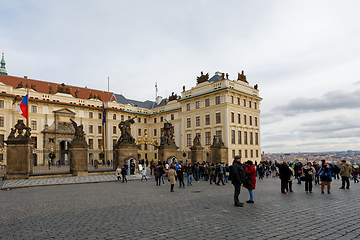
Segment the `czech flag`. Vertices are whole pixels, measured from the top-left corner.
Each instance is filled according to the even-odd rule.
[[[22,100],[18,106],[16,107],[16,111],[18,111],[24,118],[28,119],[28,95],[26,95]]]

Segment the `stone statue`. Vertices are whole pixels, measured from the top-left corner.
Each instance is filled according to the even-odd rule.
[[[241,73],[242,74],[238,73],[238,81],[241,80],[239,81],[243,81],[247,83],[248,83],[246,79],[246,74],[245,76],[243,69]]]
[[[75,98],[78,98],[79,96],[79,90],[77,89],[75,93]]]
[[[15,137],[16,129],[12,128],[11,127],[11,131],[8,137],[8,139],[15,139]]]
[[[168,144],[167,145],[175,144],[174,135],[174,127],[170,122],[165,119],[167,121],[164,123],[164,127],[161,130],[161,136],[160,141],[161,139],[160,145]]]
[[[53,94],[53,91],[52,86],[49,86],[49,94]]]
[[[230,74],[226,73],[226,79],[229,79],[229,75]]]
[[[135,143],[135,139],[132,137],[131,132],[131,124],[133,124],[135,123],[134,119],[138,118],[137,117],[136,115],[134,118],[123,121],[120,122],[118,126],[119,126],[121,133],[121,135],[118,141],[118,143]]]
[[[70,121],[71,121],[75,131],[75,135],[73,139],[73,141],[86,141],[85,139],[85,135],[83,129],[83,125],[81,124],[78,126],[76,122],[74,120],[70,119]]]
[[[258,90],[258,84],[255,84],[254,87],[254,89]]]
[[[70,92],[71,92],[69,87],[65,87],[67,86],[63,83],[62,84],[57,86],[57,92],[61,93],[70,94]]]
[[[200,140],[200,136],[196,134],[196,135],[193,141],[193,145],[196,146],[200,146],[201,144]]]
[[[183,87],[183,91],[185,91],[185,84]]]
[[[89,93],[89,95],[88,99],[92,99],[93,97],[92,93]]]
[[[17,88],[24,88],[22,81],[19,83],[18,84]]]
[[[224,143],[220,137],[217,141],[216,135],[215,137],[215,134],[213,138],[213,142],[211,146],[212,147],[216,147],[214,148],[223,147],[224,145]]]
[[[225,79],[225,75],[226,74],[222,73],[222,80]]]
[[[169,96],[169,101],[172,101],[177,99],[178,97],[176,93],[175,95],[173,91],[171,96]]]
[[[36,85],[35,84],[31,84],[31,89],[35,90],[36,92]]]
[[[22,120],[18,120],[17,124],[13,127],[15,128],[11,128],[11,131],[8,137],[8,140],[16,140],[14,139],[21,140],[30,140],[31,133],[31,129],[30,127],[26,127]],[[15,138],[16,130],[18,133],[18,134]],[[25,133],[23,136],[23,132],[25,129]]]
[[[197,77],[197,84],[208,81],[209,77],[209,73],[208,72],[205,76],[203,73],[203,71],[201,71],[201,76],[199,77]]]
[[[215,135],[214,134],[213,141],[212,146],[218,145],[217,144],[217,140]]]

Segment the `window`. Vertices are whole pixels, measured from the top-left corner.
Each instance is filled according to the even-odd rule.
[[[258,103],[254,102],[254,109],[257,109],[257,104]]]
[[[250,142],[251,146],[253,143],[253,133],[252,132],[248,133],[251,135],[249,137],[250,139],[249,138]]]
[[[192,138],[191,140],[191,134],[187,134],[187,146],[191,146],[191,142]]]
[[[231,96],[231,103],[234,103],[234,98],[235,97]]]
[[[239,150],[239,156],[243,157],[242,156],[242,152],[243,151]]]
[[[89,139],[88,141],[89,147],[89,149],[93,149],[93,139]]]
[[[256,150],[256,158],[258,158],[258,150]]]
[[[243,99],[243,106],[246,107],[246,101],[247,100]]]
[[[144,123],[147,123],[147,119],[145,117],[144,119]]]
[[[98,113],[98,119],[102,119],[102,113]]]
[[[255,116],[254,121],[255,126],[257,126],[257,116],[256,118]]]
[[[241,138],[241,131],[238,131],[238,144],[241,144],[242,143]]]
[[[144,150],[148,150],[148,145],[146,144],[144,144]]]
[[[35,148],[36,150],[37,146],[37,137],[31,137],[34,142],[33,148]]]
[[[210,115],[208,114],[206,115],[205,116],[205,123],[206,125],[210,125]]]
[[[0,146],[4,146],[4,139],[5,141],[4,137],[5,135],[4,134],[0,134]]]
[[[258,133],[255,133],[255,145],[258,145]]]
[[[231,122],[234,123],[234,113],[232,111],[231,116]]]
[[[252,125],[252,116],[249,116],[249,125]]]
[[[33,113],[37,113],[37,106],[31,106],[31,112]]]
[[[191,126],[191,118],[187,118],[187,127],[190,128]]]
[[[154,129],[154,136],[157,136],[157,129]]]
[[[141,119],[142,118],[138,117],[138,122],[141,123]]]
[[[251,108],[251,101],[249,101],[249,108]]]
[[[174,114],[171,114],[171,120],[174,120]]]
[[[113,134],[116,134],[117,130],[116,126],[113,126]]]
[[[205,132],[205,144],[207,145],[211,145],[211,132]]]
[[[102,126],[98,126],[98,133],[101,134],[102,132]]]
[[[93,125],[89,125],[89,133],[93,133]]]
[[[250,150],[250,157],[253,158],[253,150]]]
[[[117,143],[117,139],[113,139],[113,145],[114,147]]]
[[[157,121],[156,117],[155,119],[154,117],[154,123],[158,122]]]
[[[216,123],[221,123],[221,113],[216,113]]]
[[[237,104],[240,105],[240,98],[237,98]]]
[[[89,112],[89,118],[93,118],[93,112]]]
[[[0,100],[0,108],[4,108],[4,100]]]
[[[148,156],[146,152],[145,155],[145,159],[148,159]]]
[[[234,144],[235,144],[235,130],[231,130],[231,143]]]
[[[128,116],[129,121],[131,118],[131,116]]]
[[[238,124],[242,123],[241,122],[241,115],[242,114],[238,113]]]
[[[116,120],[116,114],[113,114],[113,120]]]
[[[163,117],[160,117],[160,122],[163,122]]]
[[[54,138],[49,138],[49,143],[54,143]]]
[[[191,106],[189,102],[187,105],[187,111],[188,111],[191,109],[190,105]]]
[[[1,116],[0,119],[0,127],[4,127],[4,117]]]
[[[244,115],[244,125],[246,125],[246,115]]]
[[[154,156],[155,159],[157,159],[157,153],[155,153]]]
[[[247,133],[248,132],[244,131],[244,144],[247,144]]]
[[[234,159],[235,155],[235,150],[232,150],[232,156]]]
[[[200,116],[197,116],[196,119],[196,126],[200,126]]]
[[[200,102],[198,100],[196,103],[196,109],[200,108]]]
[[[138,132],[138,136],[141,136],[141,129],[139,127]]]
[[[36,127],[37,123],[36,121],[31,121],[31,128],[32,130],[36,130],[37,126]]]
[[[98,139],[98,148],[101,149],[102,147],[102,139]]]
[[[216,140],[219,142],[220,139],[222,139],[222,131],[220,130],[221,131],[216,131]]]
[[[247,150],[245,150],[245,158],[247,158],[248,157],[247,152]]]
[[[209,99],[205,99],[205,107],[211,106],[210,105],[210,100]]]
[[[218,104],[220,104],[220,96],[217,96],[215,99],[215,103]]]
[[[121,120],[124,120],[124,115],[121,115]]]

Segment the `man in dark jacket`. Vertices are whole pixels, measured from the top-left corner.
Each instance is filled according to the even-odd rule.
[[[287,163],[284,161],[282,165],[280,161],[279,170],[281,182],[281,193],[284,194],[289,194],[285,190],[288,184],[288,180],[289,181],[292,174],[289,168]]]
[[[239,197],[241,186],[242,183],[245,182],[246,177],[245,174],[244,170],[241,164],[241,156],[236,155],[234,158],[233,164],[231,170],[231,179],[232,183],[234,186],[234,202],[235,206],[242,207],[243,207],[244,203],[240,203],[239,198]]]

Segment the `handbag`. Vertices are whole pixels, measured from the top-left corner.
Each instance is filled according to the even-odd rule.
[[[303,172],[300,176],[300,180],[303,181],[307,180],[306,179],[305,176],[305,172]]]
[[[226,172],[225,175],[228,176],[229,176],[229,172]]]
[[[246,179],[244,184],[247,185],[252,185],[252,178],[248,176],[246,176]]]

